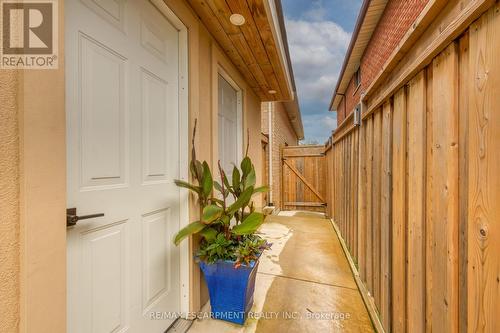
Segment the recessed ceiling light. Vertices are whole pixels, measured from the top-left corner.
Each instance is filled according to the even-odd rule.
[[[275,90],[269,90],[268,93],[271,94],[275,94],[278,92]]]
[[[240,26],[244,24],[245,23],[245,19],[243,15],[235,13],[236,14],[232,14],[229,19],[230,19],[230,21],[233,25]]]

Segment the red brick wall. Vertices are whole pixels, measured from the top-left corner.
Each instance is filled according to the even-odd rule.
[[[348,87],[345,93],[346,100],[347,102],[345,108],[345,113],[344,118],[348,116],[349,114],[353,112],[354,108],[356,107],[360,100],[361,92],[365,87],[363,84],[363,72],[361,72],[362,77],[362,81],[360,86],[358,87],[355,86],[354,77],[350,80]]]
[[[355,92],[354,82],[352,78],[345,93],[346,105],[346,115],[339,118],[339,114],[345,112],[339,108],[344,107],[341,102],[338,108],[338,125],[346,116],[351,113],[360,100],[360,93],[368,88],[405,34],[426,5],[429,0],[391,0],[388,3],[383,14],[361,59],[361,87]]]
[[[429,0],[419,0],[397,1],[389,1],[389,2],[379,23],[364,54],[361,62],[362,82],[362,86],[367,88],[379,72],[386,61],[425,6]]]
[[[273,133],[269,134],[268,127],[268,109],[269,103],[262,103],[262,111],[261,115],[262,131],[264,134],[268,134],[270,139],[272,138],[272,147],[268,147],[268,151],[272,148],[272,170],[273,184],[271,185],[272,195],[272,200],[275,207],[280,207],[281,173],[281,148],[287,145],[298,145],[298,139],[290,122],[286,111],[282,103],[278,102],[273,102],[274,110],[272,115]]]
[[[337,108],[337,124],[343,123],[342,122],[345,118],[344,111],[345,113],[345,100],[346,99],[342,98]]]

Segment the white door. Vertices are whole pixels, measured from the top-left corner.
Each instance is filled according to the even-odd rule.
[[[240,116],[241,101],[240,92],[235,89],[222,75],[219,75],[218,80],[218,145],[219,157],[222,166],[228,177],[231,178],[233,168],[233,164],[238,165],[241,159],[241,114]]]
[[[118,0],[70,0],[65,2],[67,111],[68,207],[77,208],[77,215],[104,213],[104,217],[82,220],[68,230],[68,332],[163,332],[173,320],[151,320],[152,312],[180,312],[179,249],[172,245],[173,234],[179,229],[180,193],[172,181],[179,176],[179,136],[184,134],[179,132],[179,31],[147,0],[122,1]]]

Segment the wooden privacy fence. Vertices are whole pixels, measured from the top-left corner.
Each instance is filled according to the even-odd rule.
[[[326,201],[326,170],[324,146],[308,145],[302,146],[289,146],[282,148],[282,185],[281,194],[282,210],[298,210],[325,211]]]
[[[327,146],[328,211],[338,226],[352,257],[359,268],[359,275],[379,315],[381,325],[389,332],[500,332],[500,65],[500,7],[496,4],[475,21],[469,17],[470,28],[464,25],[455,40],[451,39],[427,62],[413,64],[415,57],[424,61],[422,54],[411,50],[377,91],[370,91],[363,107],[362,126],[353,126],[351,116],[338,128]],[[441,14],[455,30],[461,27],[453,24],[462,8],[459,1],[450,1],[447,8],[456,14]],[[431,32],[423,35],[415,47],[420,52],[431,50],[437,38]],[[407,62],[416,66],[414,75]],[[447,31],[440,25],[436,25],[441,31]]]

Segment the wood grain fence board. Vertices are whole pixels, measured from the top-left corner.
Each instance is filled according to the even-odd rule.
[[[349,148],[349,136],[347,136],[344,141],[345,159],[345,170],[344,174],[345,184],[345,207],[344,230],[344,239],[348,233],[349,225],[349,216],[350,218],[349,210],[350,198],[348,193],[349,193],[350,180],[349,176],[350,172],[349,167],[350,169],[349,160],[350,151]]]
[[[273,179],[276,178],[280,179],[279,193],[273,193],[272,199],[271,202],[275,205],[277,205],[277,209],[282,210],[283,208],[283,203],[285,200],[287,187],[286,189],[287,183],[286,185],[285,180],[284,173],[286,172],[280,165],[280,169],[278,174],[273,174]],[[277,202],[275,198],[277,195],[280,196],[281,200],[278,205],[274,202]],[[279,158],[282,159],[282,153],[280,152]]]
[[[347,158],[345,146],[346,146],[344,138],[341,143],[342,155],[342,174],[339,176],[341,177],[342,189],[343,196],[342,201],[342,209],[341,226],[341,230],[343,238],[345,234],[345,230],[346,208],[346,199],[345,195],[347,187],[346,184],[345,176],[346,164],[346,158]]]
[[[470,28],[470,74],[471,80],[469,102],[470,115],[469,122],[469,187],[468,208],[469,220],[468,245],[469,260],[468,291],[469,295],[468,304],[469,331],[482,332],[500,332],[500,262],[499,258],[500,250],[500,141],[499,137],[500,129],[500,65],[499,61],[500,39],[500,8],[498,4],[492,8],[477,22]]]
[[[426,237],[425,241],[426,269],[426,294],[425,298],[426,302],[426,332],[432,332],[432,324],[430,319],[432,315],[431,310],[430,302],[432,298],[432,273],[430,264],[431,260],[433,244],[431,235],[434,233],[432,220],[433,216],[432,194],[433,190],[433,180],[434,176],[432,172],[433,154],[433,148],[432,144],[433,140],[433,131],[432,115],[434,111],[433,108],[433,70],[431,65],[426,70],[426,152],[426,192],[425,196],[426,202]]]
[[[306,175],[306,179],[310,179],[312,180],[312,184],[315,184],[315,187],[319,194],[320,193],[324,193],[321,182],[318,181],[318,174],[322,171],[320,168],[316,157],[315,157],[310,161],[311,167],[308,171],[307,168],[304,173]],[[309,192],[311,196],[313,194]],[[326,199],[324,199],[324,202],[326,202]],[[323,199],[325,197],[323,194]]]
[[[353,250],[352,248],[353,242],[352,236],[353,216],[352,206],[353,208],[352,194],[351,196],[352,190],[353,180],[352,176],[353,172],[352,167],[352,132],[347,136],[348,164],[348,190],[346,193],[348,200],[348,216],[347,223],[348,221],[347,236],[348,236],[350,245],[349,247],[351,254]]]
[[[327,176],[328,168],[326,155],[320,158],[317,158],[317,162],[319,171],[317,174],[317,182],[319,183],[320,193],[325,193],[325,197],[328,190],[328,185]]]
[[[326,208],[325,215],[327,218],[331,218],[330,207],[328,204],[332,201],[331,190],[331,185],[327,180],[326,185],[326,204],[327,204]],[[330,151],[325,152],[326,168],[326,180],[331,179],[331,156]]]
[[[334,179],[335,175],[335,154],[334,147],[332,144],[332,148],[329,150],[328,154],[329,168],[330,166],[329,172],[329,176],[327,182],[329,184],[330,188],[330,198],[328,202],[327,201],[329,212],[329,214],[330,218],[334,219],[335,204],[336,200],[335,193],[335,183]]]
[[[343,238],[347,238],[347,242],[349,242],[349,240],[347,236],[348,235],[349,223],[349,205],[350,201],[349,192],[349,185],[350,181],[349,174],[350,173],[349,166],[349,136],[346,136],[344,140],[345,160],[345,171],[343,177],[344,175],[345,183],[345,207],[344,230]],[[348,246],[349,248],[349,244],[347,244]]]
[[[359,178],[359,170],[358,172],[359,164],[359,129],[356,129],[354,133],[354,151],[353,155],[354,163],[354,167],[353,171],[355,180],[352,188],[354,204],[354,229],[353,233],[354,241],[353,247],[354,251],[354,258],[356,258],[356,262],[358,262],[358,228],[359,222],[358,209],[358,193],[357,193]]]
[[[292,177],[290,179],[290,186],[292,187],[292,191],[290,193],[294,195],[292,196],[296,198],[298,197],[301,199],[293,201],[302,201],[305,196],[303,192],[299,193],[297,193],[297,191],[300,187],[297,175],[290,168],[291,173],[290,173]],[[296,160],[293,160],[293,165],[298,164],[296,165],[300,165],[300,158]],[[288,163],[292,164],[292,160]]]
[[[468,228],[468,139],[469,97],[468,99],[470,82],[469,73],[469,34],[468,32],[459,39],[459,143],[459,221],[459,296],[459,333],[467,333],[467,252],[468,248],[467,244]]]
[[[458,328],[458,188],[458,114],[457,109],[458,95],[457,86],[458,57],[457,46],[454,42],[433,60],[433,81],[432,120],[433,126],[432,143],[432,167],[431,171],[433,175],[432,200],[432,232],[431,236],[432,252],[430,266],[432,278],[432,297],[430,301],[431,311],[431,322],[433,331],[444,332],[456,332]]]
[[[366,135],[367,145],[367,163],[366,167],[367,173],[367,192],[366,197],[367,207],[366,214],[367,212],[366,223],[366,271],[367,287],[372,296],[373,294],[373,220],[372,186],[373,180],[373,115],[367,119],[367,131]]]
[[[352,243],[353,241],[351,235],[352,225],[353,219],[352,204],[353,206],[352,199],[352,194],[351,196],[353,180],[352,175],[353,172],[352,167],[352,137],[351,132],[346,138],[348,159],[347,164],[348,171],[346,175],[347,175],[348,188],[346,194],[348,202],[347,207],[347,215],[348,213],[347,222],[347,227],[346,234],[348,238],[350,252],[352,253],[353,249],[352,248]]]
[[[302,157],[319,157],[324,156],[325,152],[325,147],[321,145],[320,146],[314,145],[315,146],[309,145],[302,145],[298,146],[287,146],[283,148],[283,158]]]
[[[344,192],[344,199],[343,216],[342,223],[343,221],[343,226],[342,235],[344,239],[346,236],[347,227],[348,211],[348,195],[347,197],[348,189],[348,179],[347,175],[348,169],[348,162],[347,137],[345,137],[342,141],[344,158],[343,159],[343,175],[342,173]]]
[[[345,159],[343,147],[343,142],[339,142],[338,145],[339,149],[338,153],[339,161],[338,159],[339,169],[339,174],[337,175],[339,186],[339,195],[341,196],[339,202],[339,228],[341,228],[341,232],[343,230],[344,208],[344,199],[345,201],[344,195],[345,187],[344,189],[343,179],[342,174],[343,176]]]
[[[408,288],[406,301],[407,307],[407,314],[408,332],[423,332],[425,328],[425,195],[425,168],[426,144],[425,139],[426,131],[425,126],[426,96],[425,75],[423,70],[408,83],[407,125],[408,177],[408,205],[407,210],[408,214],[407,239],[407,284]]]
[[[335,195],[336,200],[334,214],[336,223],[338,224],[340,219],[341,203],[341,191],[338,174],[339,175],[341,171],[340,166],[340,145],[335,145],[334,151],[335,157],[335,173],[334,178],[336,194]]]
[[[338,175],[337,173],[336,178],[338,185],[338,199],[339,197],[338,206],[338,225],[340,229],[342,227],[341,222],[343,218],[343,199],[344,201],[343,195],[344,187],[343,189],[342,177],[339,175],[342,175],[343,171],[344,155],[343,157],[342,143],[340,142],[336,144],[337,150]]]
[[[390,100],[383,105],[382,130],[382,163],[381,194],[381,280],[381,289],[380,312],[384,328],[388,332],[390,331],[391,315],[391,242],[392,202],[391,191],[392,193],[391,182],[392,150],[392,108]]]
[[[338,203],[337,196],[337,184],[335,180],[335,175],[338,171],[337,170],[337,158],[335,146],[332,145],[332,156],[333,160],[332,167],[332,178],[329,180],[332,181],[333,179],[333,189],[332,193],[333,197],[332,208],[332,215],[335,221],[335,216],[337,208],[337,201]]]
[[[350,226],[350,194],[349,196],[350,190],[350,136],[346,136],[345,141],[344,139],[345,145],[345,151],[346,156],[345,165],[346,167],[344,176],[346,181],[346,190],[345,194],[346,198],[346,205],[345,210],[346,208],[345,227],[345,232],[343,236],[347,239],[349,250],[350,248],[349,230]]]
[[[343,183],[344,192],[343,190],[344,196],[343,217],[342,221],[343,231],[343,237],[345,237],[347,228],[348,208],[347,210],[348,204],[348,199],[346,194],[348,191],[348,179],[346,175],[348,168],[347,142],[345,138],[342,141],[342,146],[344,158],[343,159],[343,171],[342,175]]]
[[[373,295],[377,306],[380,310],[380,287],[381,279],[380,258],[381,254],[380,233],[380,215],[381,191],[380,187],[381,183],[381,162],[382,122],[382,114],[381,109],[377,109],[373,116],[373,166],[372,175],[373,179],[372,184],[372,216],[373,248],[372,252],[373,254]]]
[[[315,202],[285,202],[284,205],[287,206],[306,207],[323,207],[327,204],[323,203]]]
[[[291,183],[290,181],[291,175],[290,176],[291,171],[289,169],[281,167],[281,176],[282,180],[281,182],[282,186],[281,193],[282,198],[281,203],[281,210],[282,208],[283,210],[284,206],[283,202],[288,201],[290,201],[291,191],[292,193]]]
[[[367,120],[365,120],[360,128],[360,132],[359,159],[359,180],[358,189],[359,211],[358,240],[358,262],[361,281],[366,282],[366,246],[367,248],[366,239],[366,226],[367,208],[366,204],[367,182],[367,172],[366,168],[367,164],[366,153],[366,146],[367,142],[366,137]]]
[[[338,179],[337,175],[340,172],[338,164],[338,146],[336,145],[332,145],[333,147],[332,151],[334,159],[334,165],[333,167],[334,171],[332,178],[334,186],[334,201],[332,205],[333,212],[332,212],[334,219],[333,217],[334,222],[338,224],[338,211],[340,210],[339,205],[340,200],[339,196]]]
[[[406,191],[405,187],[406,181],[406,99],[405,88],[401,88],[394,96],[393,119],[393,159],[392,163],[393,177],[393,191],[392,206],[393,210],[392,233],[393,244],[392,245],[392,315],[392,332],[396,333],[405,332],[406,314],[405,300],[406,286],[406,269],[406,253]]]
[[[351,253],[354,253],[354,222],[355,224],[354,215],[354,170],[354,132],[351,132],[351,135],[349,135],[349,177],[350,181],[349,186],[349,201],[350,199],[349,208],[349,238]]]
[[[342,192],[342,210],[341,214],[342,214],[340,222],[341,222],[341,232],[344,238],[345,233],[345,229],[346,207],[346,199],[345,195],[346,191],[345,173],[346,167],[346,157],[345,140],[341,140],[342,163],[341,161],[342,167],[342,172],[339,176],[341,180]]]
[[[337,178],[339,195],[338,220],[340,231],[342,232],[342,230],[343,224],[342,226],[344,207],[344,193],[343,180],[341,176],[343,174],[344,170],[343,164],[344,162],[344,154],[342,141],[337,143],[338,151],[338,170],[339,172],[336,176]]]
[[[352,251],[352,240],[351,236],[352,220],[352,198],[351,194],[352,180],[352,159],[351,155],[352,151],[352,136],[350,135],[346,139],[348,159],[347,164],[348,170],[347,175],[348,189],[346,193],[348,201],[347,210],[348,217],[347,218],[347,224],[348,222],[346,233],[348,236],[350,245],[349,246],[351,253]]]
[[[366,236],[367,228],[367,151],[367,134],[368,120],[366,119],[362,121],[360,129],[360,139],[359,164],[359,175],[358,194],[359,208],[358,251],[360,275],[361,280],[367,285],[366,273],[367,269],[367,234]]]
[[[339,193],[340,195],[340,190],[338,182],[338,178],[337,176],[340,171],[339,166],[339,154],[337,145],[334,145],[334,151],[333,149],[334,157],[334,173],[333,177],[334,183],[334,195],[335,203],[333,206],[334,211],[333,212],[336,221],[338,222],[338,217],[339,219],[338,211],[340,210],[339,201],[340,203]]]
[[[324,193],[320,188],[319,183],[316,179],[315,175],[321,171],[317,169],[316,161],[316,157],[299,157],[301,167],[300,172],[304,175],[306,179],[310,179],[310,183],[314,186],[318,193]],[[312,190],[308,189],[304,183],[299,181],[298,184],[297,190],[302,192],[302,197],[308,201],[314,201],[318,199],[315,195]]]

